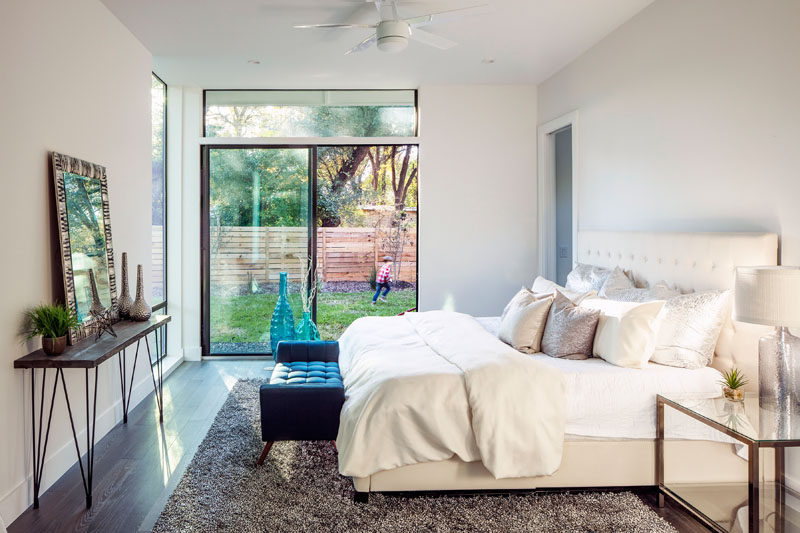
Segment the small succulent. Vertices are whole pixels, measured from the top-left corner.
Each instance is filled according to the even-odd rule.
[[[731,369],[723,372],[723,378],[720,382],[720,384],[729,388],[732,390],[736,390],[746,385],[749,381],[739,369],[733,366]]]

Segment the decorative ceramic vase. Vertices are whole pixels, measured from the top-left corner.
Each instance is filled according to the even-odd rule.
[[[294,340],[296,335],[293,314],[288,300],[287,287],[287,272],[280,272],[280,286],[279,297],[271,319],[270,332],[270,345],[272,353],[276,353],[278,342],[282,340]]]
[[[130,319],[134,321],[143,321],[148,320],[152,312],[151,306],[144,300],[143,291],[143,273],[142,266],[140,263],[137,267],[137,279],[136,298],[130,308],[129,315]]]
[[[117,301],[117,308],[120,318],[128,318],[130,314],[130,309],[133,303],[133,301],[129,293],[128,276],[128,271],[127,252],[122,252],[122,263],[121,272],[122,284],[121,293]]]
[[[731,401],[740,402],[744,401],[744,395],[742,389],[732,389],[727,386],[723,386],[723,394],[725,398]]]
[[[67,343],[67,339],[66,335],[56,338],[42,337],[42,348],[44,352],[48,355],[59,355],[65,351]]]
[[[303,317],[296,329],[296,340],[317,341],[321,339],[321,338],[317,327],[311,319],[311,312],[303,312]]]
[[[94,315],[102,313],[105,309],[100,300],[96,280],[93,269],[89,269],[89,273],[91,292],[91,296],[92,302],[89,311],[89,315]]]

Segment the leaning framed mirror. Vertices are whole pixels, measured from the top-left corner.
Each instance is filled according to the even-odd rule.
[[[89,312],[93,302],[93,297],[90,270],[94,275],[97,295],[103,307],[112,309],[116,304],[116,288],[106,175],[105,167],[53,151],[52,158],[58,221],[58,227],[66,305],[76,313],[81,326],[70,332],[69,339],[71,344],[94,333],[95,320]]]

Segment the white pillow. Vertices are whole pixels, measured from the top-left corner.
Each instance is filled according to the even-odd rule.
[[[599,296],[603,297],[610,293],[632,289],[636,288],[633,282],[620,267],[615,267],[607,277],[598,291]]]
[[[682,295],[679,291],[669,287],[666,282],[662,281],[649,288],[637,288],[633,287],[627,288],[613,288],[605,289],[602,295],[612,300],[631,302],[644,302],[656,300],[665,300]]]
[[[676,367],[695,369],[707,366],[711,363],[720,333],[730,314],[731,290],[710,290],[673,297],[666,301],[663,312],[663,318],[657,338],[656,347],[652,358],[653,362]]]
[[[621,302],[597,298],[587,298],[581,302],[580,307],[597,310],[601,312],[594,339],[593,354],[617,366],[629,368],[642,368],[652,356],[655,348],[659,322],[659,314],[665,304],[664,300],[642,303]]]
[[[516,296],[509,304],[507,314],[502,318],[497,338],[522,352],[529,353],[538,353],[540,349],[542,336],[553,299],[549,296],[542,299],[532,300],[521,298],[517,300]]]
[[[583,292],[587,292],[592,290],[599,291],[611,273],[611,269],[587,264],[577,263],[571,272],[567,275],[566,288],[572,291]]]
[[[585,298],[597,295],[596,291],[592,290],[585,292],[571,290],[561,286],[554,282],[540,276],[536,276],[531,290],[537,295],[542,294],[552,295],[557,290],[577,305]]]

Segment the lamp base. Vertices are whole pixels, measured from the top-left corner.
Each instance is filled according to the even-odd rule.
[[[759,341],[759,407],[778,413],[789,415],[798,412],[798,400],[800,400],[800,386],[798,386],[798,372],[796,368],[796,359],[800,353],[800,339],[789,332],[788,328],[778,326],[772,334],[762,337]]]

